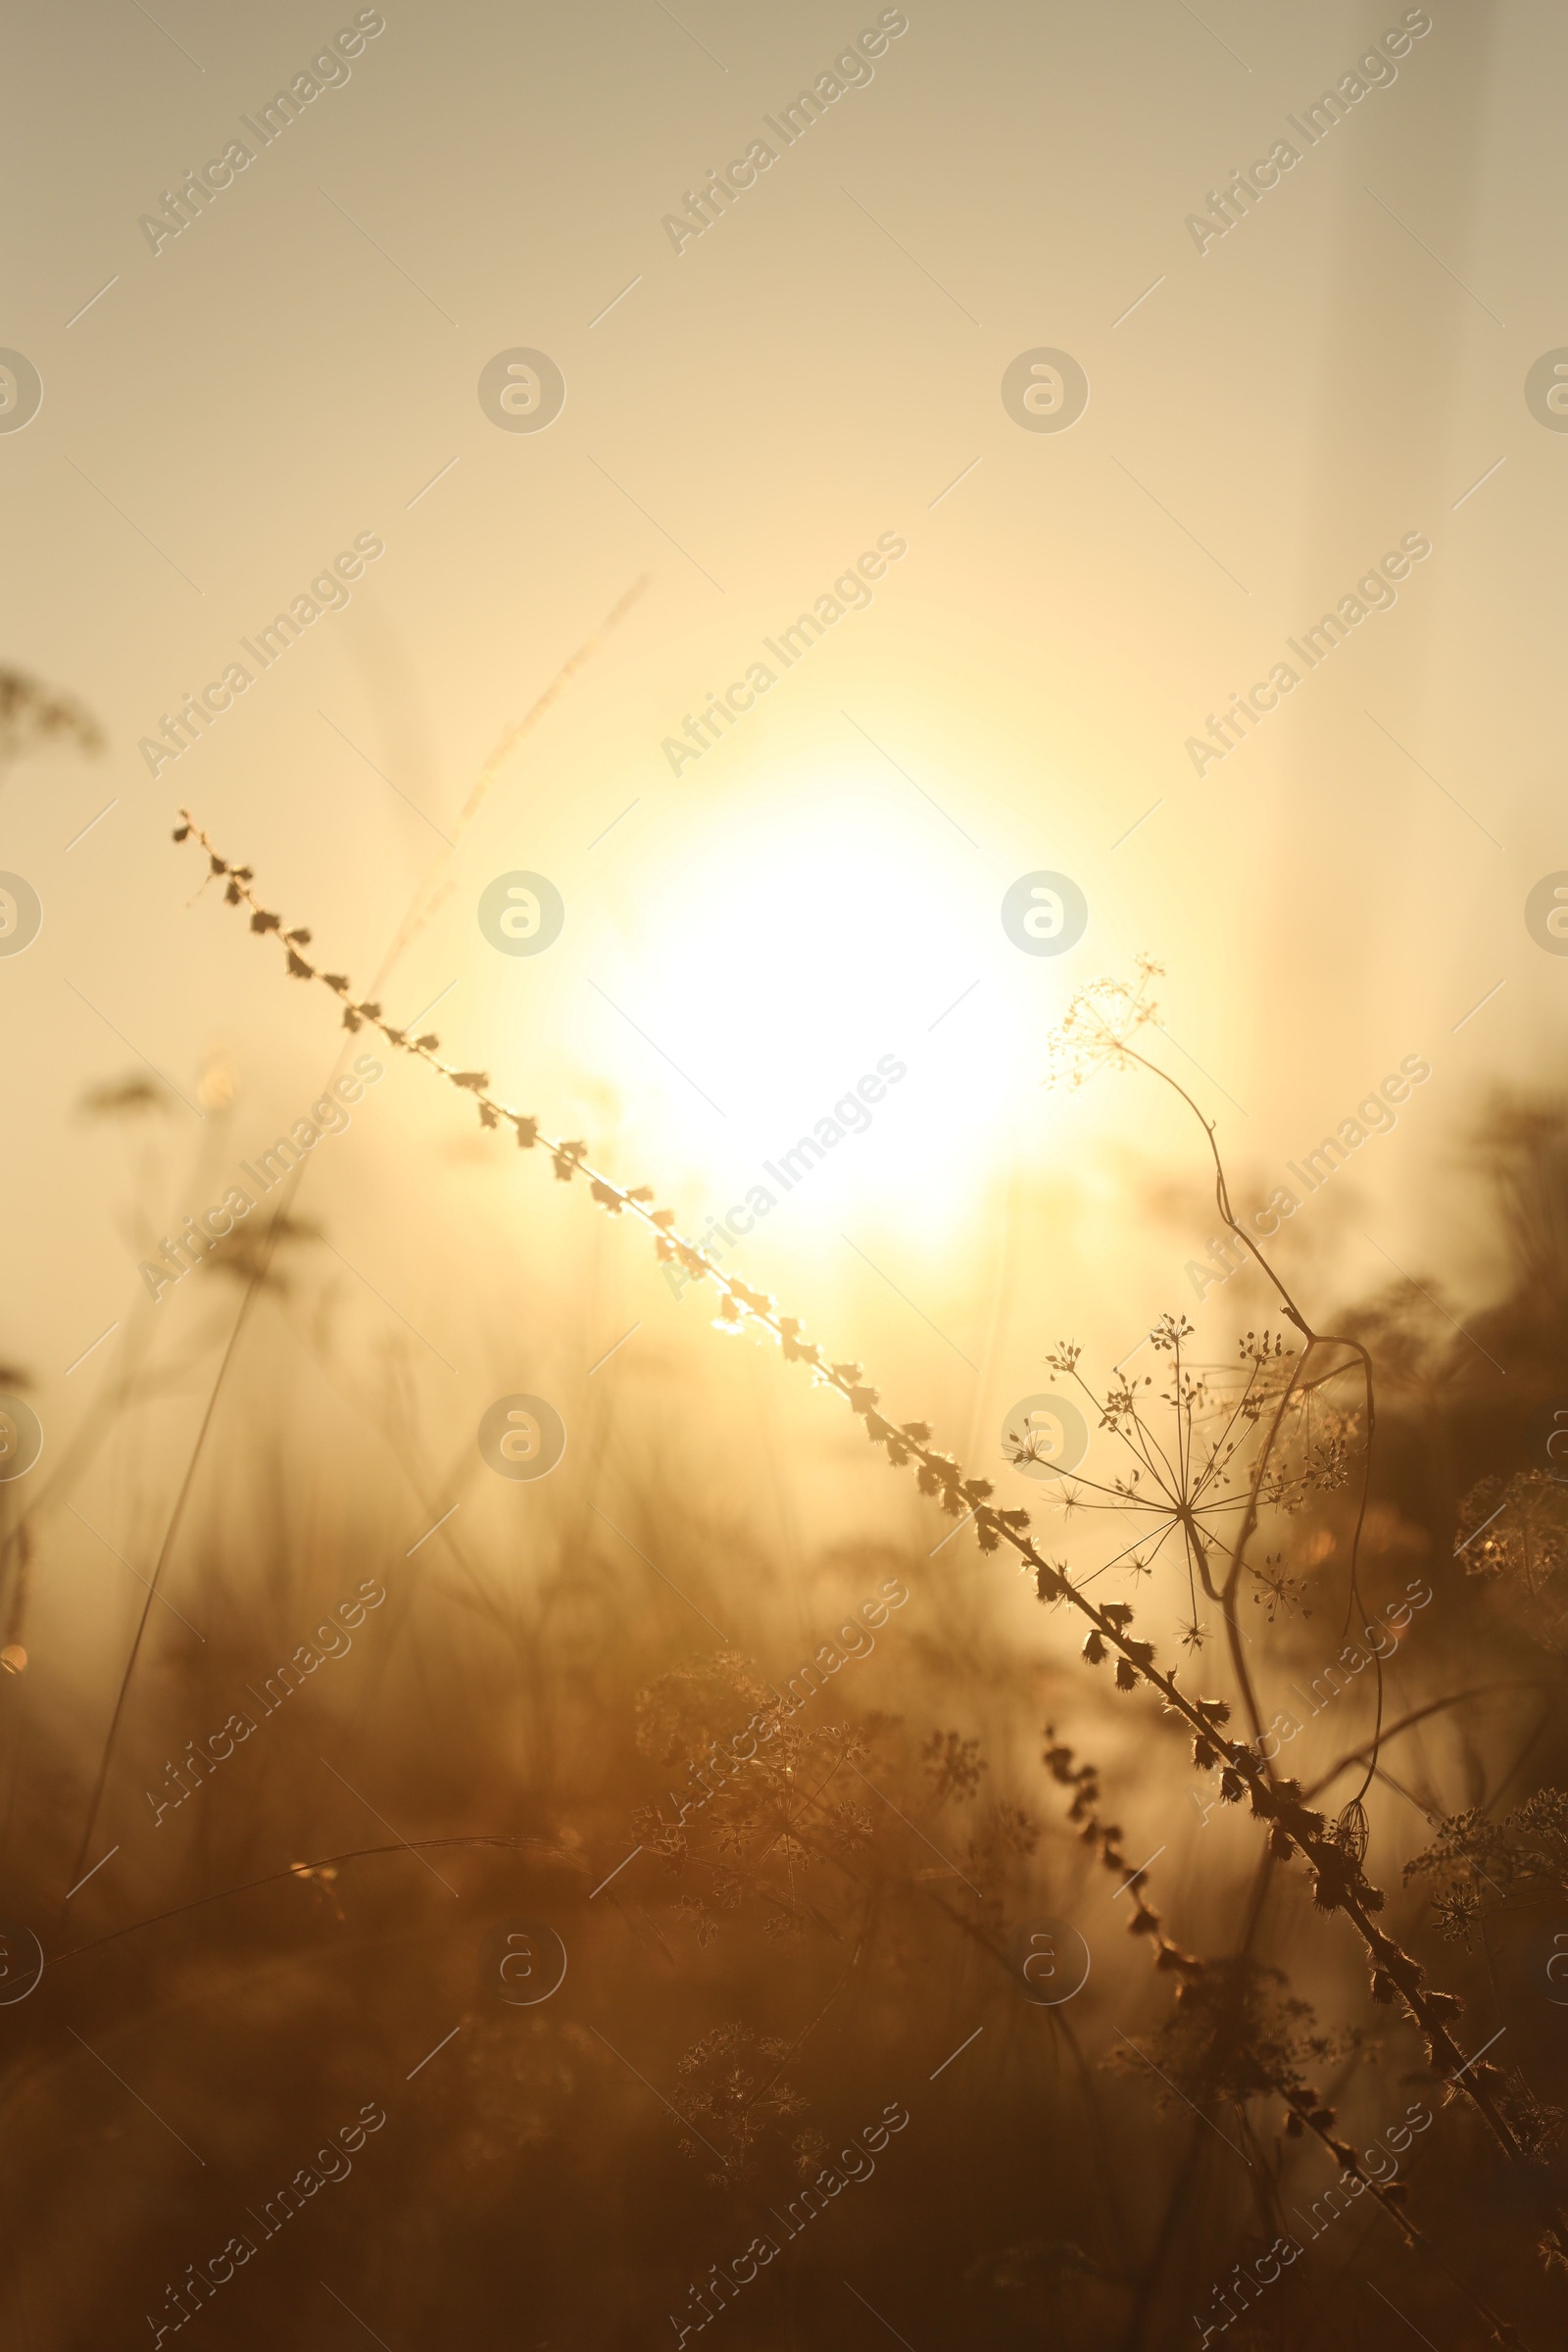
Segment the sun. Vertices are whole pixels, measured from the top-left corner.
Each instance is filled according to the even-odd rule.
[[[930,1231],[972,1210],[1035,1092],[1046,1031],[1065,992],[1063,981],[1010,948],[998,913],[1009,874],[898,775],[873,776],[852,756],[808,783],[767,781],[663,843],[626,909],[614,979],[604,984],[644,1040],[620,1023],[614,1077],[629,1082],[628,1116],[648,1145],[699,1166],[716,1214],[757,1185],[768,1186],[804,1226],[854,1216]]]

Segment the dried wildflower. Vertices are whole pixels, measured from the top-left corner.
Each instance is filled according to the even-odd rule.
[[[1364,1808],[1358,1799],[1351,1799],[1343,1809],[1333,1828],[1334,1838],[1352,1858],[1358,1866],[1364,1861],[1369,1841],[1369,1826]]]
[[[847,1799],[836,1802],[830,1809],[824,1823],[828,1833],[844,1848],[871,1838],[874,1833],[870,1809]]]
[[[1459,1886],[1474,1894],[1479,1884],[1492,1889],[1500,1900],[1516,1894],[1546,1894],[1568,1902],[1568,1793],[1554,1787],[1544,1788],[1499,1822],[1478,1807],[1442,1821],[1435,1842],[1404,1866],[1404,1878],[1435,1878],[1444,1893]]]
[[[718,2155],[724,2171],[707,2176],[713,2185],[732,2186],[751,2176],[759,2150],[783,2138],[776,2127],[803,2114],[808,2102],[782,2078],[781,2067],[792,2046],[775,2038],[760,2038],[751,2027],[737,2023],[715,2027],[681,2056],[677,2070],[686,2082],[677,2094],[678,2111],[702,2138],[702,2144],[684,2142],[682,2152],[699,2161]]]
[[[692,1893],[684,1893],[678,1899],[676,1910],[683,1923],[694,1930],[699,1945],[705,1948],[714,1940],[717,1935],[717,1926],[712,1917],[710,1906],[700,1896]]]
[[[1126,1043],[1139,1029],[1157,1018],[1157,1007],[1150,994],[1151,983],[1163,975],[1163,967],[1147,956],[1137,957],[1137,978],[1134,982],[1106,976],[1089,981],[1075,993],[1058,1026],[1047,1036],[1048,1085],[1080,1087],[1102,1068],[1122,1065],[1130,1059]]]
[[[1504,2150],[1517,2155],[1518,2144],[1493,2094],[1490,2069],[1465,2059],[1440,2012],[1423,1991],[1421,1968],[1373,1924],[1387,1898],[1362,1876],[1359,1866],[1328,1838],[1326,1818],[1306,1806],[1295,1785],[1268,1781],[1251,1750],[1216,1733],[1227,1712],[1215,1702],[1192,1701],[1155,1663],[1152,1646],[1114,1629],[1079,1587],[1051,1569],[1028,1535],[1029,1513],[994,1504],[986,1481],[967,1479],[956,1459],[931,1446],[928,1425],[906,1422],[901,1430],[878,1412],[876,1391],[866,1388],[858,1366],[832,1365],[796,1320],[673,1232],[673,1217],[648,1209],[642,1187],[634,1194],[586,1164],[584,1148],[540,1137],[550,1151],[558,1177],[568,1182],[579,1171],[601,1184],[652,1231],[660,1259],[678,1259],[696,1279],[712,1280],[734,1322],[746,1318],[780,1347],[787,1360],[807,1363],[816,1382],[837,1391],[895,1468],[912,1464],[919,1488],[955,1519],[972,1520],[981,1551],[996,1551],[1005,1542],[1039,1577],[1042,1595],[1063,1596],[1112,1642],[1133,1685],[1142,1680],[1223,1758],[1220,1793],[1233,1802],[1250,1791],[1252,1811],[1276,1846],[1283,1838],[1314,1872],[1314,1898],[1320,1908],[1343,1910],[1423,2032],[1430,2062],[1463,2086]],[[1313,1428],[1311,1414],[1329,1374],[1300,1387],[1288,1372],[1275,1403],[1274,1423],[1253,1491],[1284,1506],[1298,1508],[1313,1486],[1313,1463],[1293,1472],[1269,1464],[1275,1439],[1291,1405],[1308,1452],[1326,1444],[1342,1464],[1352,1422],[1341,1414],[1341,1430]],[[1179,1083],[1125,1044],[1152,967],[1146,966],[1137,991],[1124,991],[1122,1028],[1099,1016],[1093,1025],[1100,1038],[1111,1037],[1112,1058],[1141,1062],[1179,1095],[1202,1125],[1215,1160],[1217,1200],[1227,1222],[1235,1229],[1212,1128]],[[1278,1377],[1279,1342],[1262,1392],[1253,1386],[1268,1347],[1242,1351],[1254,1364],[1233,1417],[1257,1422],[1267,1401],[1266,1381]],[[425,1060],[451,1083],[460,1075],[381,1021],[379,1006],[347,1004],[344,1015],[374,1021],[388,1041]],[[1204,1561],[1195,1507],[1186,1490],[1166,1525],[1181,1527],[1191,1573],[1196,1555]],[[775,1893],[768,1933],[804,1935],[799,1905]],[[208,852],[211,875],[249,876],[219,858],[206,836],[184,811],[178,841],[193,835]],[[523,1144],[539,1135],[537,1124],[509,1105],[484,1099],[498,1123],[511,1123]],[[1322,1344],[1267,1263],[1262,1261],[1282,1298],[1285,1313],[1314,1348]],[[253,928],[277,931],[280,918],[260,906],[246,877],[239,898],[252,908]],[[1224,1435],[1207,1449],[1204,1477],[1226,1458]],[[1352,1358],[1364,1377],[1370,1406],[1370,1358],[1351,1342]],[[1131,1485],[1106,1507],[1122,1508],[1137,1487],[1137,1472]],[[1178,1411],[1186,1409],[1179,1358],[1175,1372]],[[307,966],[311,978],[326,977]]]
[[[1283,1566],[1283,1554],[1267,1554],[1262,1568],[1248,1566],[1248,1574],[1257,1588],[1251,1594],[1252,1603],[1264,1605],[1269,1624],[1275,1623],[1280,1615],[1294,1616],[1298,1608],[1304,1618],[1312,1616],[1311,1609],[1304,1606],[1305,1579],[1287,1574]]]
[[[1082,1349],[1062,1341],[1046,1357],[1054,1373],[1076,1390],[1131,1462],[1127,1471],[1094,1479],[1079,1470],[1063,1500],[1071,1511],[1110,1511],[1150,1522],[1097,1573],[1133,1561],[1148,1576],[1174,1550],[1185,1569],[1190,1616],[1180,1639],[1193,1651],[1202,1645],[1200,1595],[1220,1604],[1214,1570],[1225,1578],[1241,1566],[1230,1535],[1234,1525],[1249,1530],[1258,1507],[1269,1504],[1291,1513],[1346,1480],[1356,1416],[1326,1398],[1323,1380],[1300,1382],[1296,1354],[1277,1334],[1249,1332],[1241,1343],[1238,1372],[1190,1364],[1193,1327],[1185,1317],[1165,1314],[1148,1335],[1154,1351],[1168,1360],[1165,1377],[1117,1375],[1099,1397],[1078,1369]],[[1296,1585],[1272,1565],[1253,1573],[1269,1595],[1271,1610],[1294,1601]],[[1024,1448],[1003,1448],[1021,1460]]]
[[[692,1660],[666,1673],[638,1695],[637,1745],[667,1768],[680,1767],[662,1803],[642,1808],[633,1819],[637,1838],[678,1878],[702,1883],[676,1905],[677,1918],[707,1943],[719,1930],[715,1910],[760,1912],[766,1935],[803,1936],[810,1924],[831,1933],[829,1923],[805,1904],[805,1882],[824,1860],[845,1867],[874,1839],[878,1821],[868,1808],[828,1789],[845,1765],[870,1757],[873,1726],[842,1722],[807,1729],[796,1723],[749,1662],[726,1650]],[[733,1733],[750,1723],[754,1729],[753,1752],[741,1759],[733,1752]]]
[[[941,1803],[952,1797],[963,1802],[975,1796],[981,1775],[988,1768],[979,1755],[979,1740],[963,1740],[956,1731],[933,1733],[922,1745],[921,1754],[923,1766],[932,1783],[936,1800]]]
[[[1023,1808],[1010,1804],[994,1804],[988,1808],[978,1829],[968,1843],[966,1857],[968,1869],[988,1891],[999,1888],[1014,1865],[1034,1855],[1041,1832],[1038,1823]]]
[[[80,705],[24,673],[0,667],[0,772],[17,760],[48,745],[68,740],[89,754],[103,750],[104,738],[97,723]]]
[[[1433,1917],[1441,1935],[1446,1939],[1460,1942],[1465,1951],[1470,1949],[1472,1931],[1480,1915],[1481,1906],[1477,1895],[1468,1887],[1454,1886],[1440,1894],[1433,1902]]]
[[[1249,2098],[1271,2093],[1301,2104],[1308,2120],[1325,2111],[1305,2079],[1306,2066],[1354,2051],[1360,2045],[1355,2034],[1327,2035],[1318,2031],[1310,2004],[1288,1991],[1282,1973],[1247,1955],[1207,1960],[1200,1974],[1182,1981],[1173,2015],[1152,2043],[1151,2056],[1172,2090],[1206,2112],[1217,2106],[1241,2107]]]
[[[1507,1481],[1490,1476],[1471,1489],[1460,1503],[1454,1547],[1469,1576],[1495,1580],[1509,1587],[1522,1605],[1533,1634],[1548,1648],[1561,1651],[1565,1594],[1556,1583],[1568,1559],[1568,1487],[1544,1470],[1533,1469],[1513,1474]]]
[[[1145,1891],[1146,1872],[1141,1868],[1119,1886],[1135,1906],[1129,1929],[1150,1941],[1156,1970],[1178,1976],[1177,2009],[1164,2032],[1164,2067],[1135,2043],[1126,2044],[1189,2103],[1231,2104],[1240,2120],[1250,2096],[1274,2095],[1285,2103],[1284,2135],[1295,2139],[1313,2132],[1343,2171],[1359,2180],[1415,2252],[1430,2263],[1436,2253],[1406,2214],[1407,2184],[1368,2174],[1353,2148],[1334,2135],[1335,2112],[1303,2077],[1308,2060],[1317,2068],[1360,2046],[1358,2034],[1329,2034],[1311,2027],[1308,2006],[1288,1993],[1284,1977],[1245,1955],[1215,1963],[1184,1951],[1166,1936]],[[1045,1762],[1057,1781],[1075,1789],[1070,1819],[1085,1817],[1082,1834],[1098,1845],[1101,1863],[1120,1879],[1126,1867],[1117,1830],[1102,1825],[1087,1808],[1098,1796],[1098,1777],[1092,1764],[1079,1765],[1047,1726]],[[1528,2146],[1537,2121],[1521,2103],[1517,2124],[1497,2113],[1516,2153]],[[1460,2290],[1496,2344],[1514,2340],[1489,2308],[1461,2284]],[[1539,2249],[1546,2264],[1568,2263],[1568,2241],[1555,2224],[1547,2230]],[[1374,1998],[1396,1998],[1395,1979],[1381,1971],[1387,1990],[1374,1987]],[[1192,2090],[1183,2089],[1179,2078],[1186,2071]],[[1555,2111],[1537,2111],[1549,2123]]]
[[[1544,2163],[1555,2150],[1560,2140],[1564,2110],[1540,2100],[1527,2082],[1522,2070],[1516,2066],[1507,2075],[1498,2092],[1498,2102],[1510,2123],[1528,2161],[1537,2165]]]

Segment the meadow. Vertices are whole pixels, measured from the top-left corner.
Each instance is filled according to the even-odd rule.
[[[1568,1114],[1554,1099],[1498,1096],[1474,1126],[1461,1262],[1489,1252],[1493,1295],[1455,1319],[1440,1266],[1371,1297],[1318,1297],[1313,1236],[1281,1271],[1233,1211],[1213,1130],[1161,1060],[1156,967],[1080,988],[1049,1047],[1053,1083],[1162,1089],[1184,1104],[1189,1192],[1204,1184],[1249,1274],[1193,1310],[1150,1298],[1146,1338],[1116,1366],[1043,1333],[1051,1384],[1096,1434],[1086,1467],[1020,1442],[1011,1487],[971,1474],[925,1420],[894,1420],[865,1365],[682,1235],[674,1213],[390,1019],[186,816],[175,847],[356,1052],[369,1039],[477,1122],[484,1150],[523,1152],[578,1300],[623,1299],[634,1252],[711,1308],[708,1385],[683,1365],[569,1413],[571,1476],[493,1482],[479,1455],[436,1459],[413,1408],[412,1338],[368,1352],[332,1306],[329,1231],[281,1199],[210,1242],[214,1313],[172,1362],[151,1301],[106,1370],[90,1432],[40,1477],[4,1486],[8,1983],[2,2036],[14,2341],[37,2349],[200,2334],[215,2345],[686,2343],[1055,2345],[1105,2352],[1177,2344],[1550,2344],[1561,2332],[1568,1855],[1563,1727]],[[88,1480],[147,1559],[74,1681],[28,1654],[52,1530],[83,1512]],[[122,1441],[160,1380],[200,1400],[194,1444],[172,1465]],[[132,1079],[86,1104],[99,1124],[156,1124],[157,1089]],[[185,1191],[230,1148],[214,1135]]]

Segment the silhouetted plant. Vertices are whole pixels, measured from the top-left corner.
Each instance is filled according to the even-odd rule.
[[[543,1146],[561,1182],[583,1178],[595,1202],[612,1215],[629,1214],[650,1232],[659,1257],[716,1287],[719,1331],[760,1330],[846,1402],[894,1468],[912,1468],[918,1488],[954,1519],[972,1522],[981,1550],[1012,1549],[1034,1573],[1039,1599],[1067,1604],[1089,1622],[1082,1653],[1092,1666],[1115,1658],[1118,1689],[1149,1688],[1189,1729],[1196,1768],[1219,1771],[1222,1800],[1247,1801],[1278,1861],[1298,1858],[1308,1866],[1315,1908],[1347,1918],[1370,1960],[1373,2002],[1401,2005],[1420,2031],[1433,2074],[1462,2089],[1506,2156],[1523,2165],[1529,2156],[1499,2100],[1503,2072],[1480,2053],[1468,2058],[1451,2031],[1464,2004],[1453,1994],[1430,1989],[1422,1964],[1377,1924],[1387,1897],[1366,1876],[1356,1842],[1307,1802],[1300,1783],[1278,1775],[1258,1751],[1263,1728],[1234,1620],[1234,1602],[1250,1544],[1265,1507],[1289,1507],[1304,1475],[1273,1459],[1282,1431],[1299,1427],[1302,1403],[1354,1361],[1361,1384],[1358,1499],[1348,1580],[1354,1602],[1376,1417],[1370,1352],[1355,1337],[1318,1333],[1258,1244],[1234,1214],[1213,1129],[1183,1086],[1130,1043],[1156,1015],[1149,990],[1160,967],[1141,958],[1136,982],[1096,979],[1078,992],[1050,1043],[1052,1075],[1075,1086],[1101,1070],[1139,1067],[1172,1090],[1201,1126],[1210,1149],[1218,1214],[1262,1272],[1305,1345],[1281,1381],[1259,1396],[1257,1443],[1218,1598],[1225,1618],[1232,1662],[1252,1726],[1252,1742],[1229,1737],[1227,1702],[1189,1695],[1156,1661],[1152,1643],[1131,1633],[1134,1610],[1128,1602],[1096,1603],[1061,1564],[1048,1561],[1029,1534],[1029,1513],[995,1504],[992,1486],[934,1446],[928,1423],[888,1421],[859,1362],[833,1362],[793,1316],[677,1234],[675,1212],[656,1206],[651,1187],[623,1187],[589,1161],[586,1142],[551,1138],[536,1120],[492,1096],[488,1074],[443,1062],[435,1035],[410,1036],[387,1021],[378,1003],[356,1000],[348,975],[320,970],[305,954],[313,938],[256,898],[253,870],[227,861],[184,809],[174,840],[196,839],[229,905],[248,906],[251,930],[279,940],[290,977],[322,985],[338,1000],[345,1029],[368,1027],[472,1098],[483,1128],[509,1127],[523,1150]],[[1348,1421],[1313,1443],[1328,1484],[1341,1484],[1348,1462]],[[1201,1546],[1191,1498],[1176,1511],[1196,1576]],[[1547,2242],[1568,2257],[1568,2225],[1549,2207],[1544,2216]],[[1196,1410],[1177,1388],[1176,1412]],[[1166,1344],[1174,1351],[1176,1325],[1166,1320]],[[1362,1790],[1377,1765],[1375,1739]]]

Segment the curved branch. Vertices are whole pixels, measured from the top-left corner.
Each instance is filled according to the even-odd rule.
[[[1527,1679],[1483,1685],[1431,1701],[1401,1717],[1381,1733],[1380,1740],[1348,1751],[1327,1772],[1305,1789],[1306,1798],[1312,1799],[1352,1764],[1362,1762],[1370,1752],[1375,1762],[1379,1744],[1392,1740],[1405,1730],[1435,1714],[1494,1692],[1534,1689],[1560,1691],[1564,1689],[1561,1680],[1546,1681]]]

